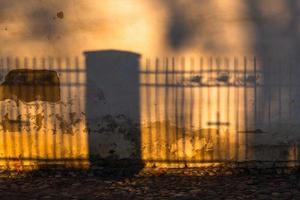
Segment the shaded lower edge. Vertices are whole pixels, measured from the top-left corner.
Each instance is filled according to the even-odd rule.
[[[88,159],[74,159],[70,158],[60,159],[54,159],[24,158],[0,158],[0,168],[1,170],[22,171],[29,171],[43,169],[87,169],[90,167],[90,163]]]
[[[88,170],[86,169],[111,168],[135,168],[139,169],[146,168],[195,168],[208,167],[241,168],[270,168],[293,167],[300,167],[300,160],[295,160],[269,161],[267,160],[263,161],[251,160],[239,161],[217,160],[160,160],[148,160],[126,159],[86,159],[82,158],[76,159],[71,158],[55,159],[28,159],[24,158],[20,159],[16,158],[0,158],[0,170],[34,170],[47,168],[50,169],[81,169]]]

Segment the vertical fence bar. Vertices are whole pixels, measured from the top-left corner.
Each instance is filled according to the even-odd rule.
[[[280,58],[278,62],[278,77],[277,81],[278,89],[278,110],[279,128],[281,132],[282,130],[281,131],[282,123],[282,103],[281,99],[282,95],[282,59]]]
[[[220,69],[221,62],[219,57],[217,57],[216,60],[216,65],[217,87],[217,95],[216,99],[217,103],[217,112],[216,110],[217,117],[216,122],[217,130],[217,134],[216,139],[217,137],[217,158],[214,159],[221,159],[220,144],[221,144],[220,141],[221,135],[220,128],[221,130],[220,123],[221,119],[220,108],[221,104],[220,99],[220,80],[218,80],[220,74],[222,77],[221,71],[220,73],[221,67]]]
[[[268,107],[268,128],[270,131],[271,125],[271,97],[272,89],[271,76],[268,76],[268,81],[267,85],[268,93],[268,101],[267,99]],[[271,67],[273,63],[272,64],[272,60],[273,59],[269,58],[266,66],[267,68],[267,70],[265,71],[269,72],[271,71]]]
[[[201,138],[205,138],[204,135],[203,130],[202,126],[203,127],[202,121],[203,117],[203,102],[204,104],[203,97],[203,85],[202,81],[203,77],[203,66],[204,64],[203,57],[200,57],[200,67],[199,84],[199,110],[199,133],[200,135],[199,139]],[[201,150],[200,162],[201,161],[205,160],[204,159],[205,148],[203,147]]]
[[[237,82],[239,77],[238,74],[238,70],[239,62],[238,58],[234,57],[234,80],[235,80],[233,84],[234,84],[234,89],[235,101],[234,99],[235,105],[235,109],[236,107],[235,113],[235,117],[236,125],[235,123],[236,134],[236,138],[235,143],[236,147],[235,148],[236,150],[235,157],[237,161],[239,158],[239,152],[240,150],[239,145],[240,147],[239,140],[239,113],[240,109],[239,100],[239,83]]]
[[[62,149],[61,154],[61,160],[63,161],[67,158],[66,149],[67,146],[65,138],[65,133],[66,129],[65,129],[64,125],[62,125],[64,118],[64,110],[63,106],[65,106],[65,103],[68,103],[64,100],[67,100],[65,96],[63,96],[59,105],[59,112],[58,117],[60,126],[59,127]],[[64,78],[65,76],[65,75],[69,58],[68,57],[64,57],[63,59],[62,57],[63,63],[59,68],[59,70],[61,77],[61,81],[63,76]],[[62,91],[68,93],[67,79],[63,79],[63,82],[61,83],[62,87]]]
[[[170,150],[170,145],[169,141],[170,141],[169,131],[169,127],[168,127],[170,122],[169,119],[169,101],[168,103],[169,97],[169,88],[170,90],[169,82],[168,78],[169,68],[168,58],[166,56],[165,61],[164,71],[165,73],[165,80],[164,82],[165,86],[164,90],[165,92],[164,96],[165,100],[164,104],[165,118],[165,125],[164,125],[166,137],[166,159],[168,160],[170,159],[170,155],[169,148]],[[162,89],[163,91],[163,88]]]
[[[49,120],[48,102],[44,102],[46,103],[43,103],[44,113],[43,112],[44,116],[45,129],[44,134],[46,135],[45,140],[45,145],[51,149],[47,150],[47,154],[48,154],[49,154],[51,150],[51,157],[52,159],[56,159],[56,152],[55,135],[54,137],[52,133],[52,138],[50,137],[49,137],[50,135],[48,123],[49,123]],[[47,95],[47,93],[54,95],[54,87],[56,86],[52,86],[50,82],[49,83],[45,83],[43,90],[44,95]],[[54,58],[52,57],[48,57],[48,70],[52,70],[54,66]],[[50,138],[52,139],[52,146],[50,146],[51,142],[49,141],[48,143],[48,138],[50,141]],[[46,70],[46,66],[44,66],[43,70]],[[49,157],[50,156],[46,155],[47,160]]]
[[[46,161],[47,161],[48,153],[48,149],[47,143],[48,145],[47,139],[47,135],[46,131],[41,134],[39,133],[39,129],[36,127],[34,131],[36,136],[38,137],[37,143],[41,142],[39,141],[43,142],[43,150],[42,157],[38,152],[39,158],[44,160],[46,157]],[[37,122],[39,114],[37,114],[40,107],[40,102],[34,102],[36,110],[35,115],[36,122]],[[41,61],[41,67],[42,69],[46,69],[47,61],[45,57],[43,57]],[[38,92],[36,87],[32,87],[34,88],[34,94],[36,95]],[[36,75],[37,74],[33,73],[33,80],[36,80]],[[36,146],[40,147],[36,150],[39,152],[41,147],[40,146],[39,144]],[[48,66],[49,64],[49,59],[48,61]]]
[[[3,144],[2,144],[1,148],[3,148],[3,153],[4,157],[1,157],[1,162],[4,162],[5,167],[8,168],[8,162],[6,160],[7,154],[6,139],[6,135],[3,128],[3,117],[2,119],[4,109],[5,109],[2,103],[0,105],[1,106],[0,110],[1,116],[2,130],[1,132],[2,136],[2,140]],[[0,57],[0,74],[2,84],[4,80],[4,65],[5,65],[3,57]]]
[[[254,73],[254,129],[258,128],[257,127],[257,61],[255,56],[253,57]]]
[[[248,110],[247,105],[248,107],[247,90],[247,78],[246,80],[247,74],[247,58],[248,57],[244,56],[244,81],[243,79],[244,83],[244,101],[243,99],[244,103],[244,125],[245,123],[244,127],[246,131],[244,132],[246,132],[245,137],[245,144],[246,145],[245,152],[245,156],[247,161],[248,159]]]
[[[185,103],[185,88],[184,84],[185,78],[185,68],[186,62],[185,57],[182,57],[181,64],[181,70],[180,68],[181,74],[181,107],[180,105],[181,111],[181,118],[182,134],[182,143],[183,159],[185,166],[186,164],[186,136],[185,138],[186,133],[185,128],[186,124],[185,117],[185,108],[186,110]]]
[[[292,111],[292,84],[293,83],[292,76],[292,71],[293,63],[289,58],[288,60],[288,100],[289,98],[288,107],[288,120],[291,124],[291,119],[292,119],[291,115]]]
[[[176,138],[176,148],[177,154],[175,155],[176,157],[177,162],[180,162],[178,154],[180,152],[178,152],[180,145],[178,143],[180,137],[180,133],[178,129],[179,125],[179,115],[178,104],[179,106],[178,97],[179,97],[178,86],[177,82],[178,78],[178,68],[176,71],[176,63],[174,60],[173,70],[174,68],[175,79],[174,83],[175,93],[174,97],[175,101],[174,103],[175,109],[175,122]],[[180,66],[180,59],[178,62]]]
[[[212,112],[211,103],[211,93],[210,89],[211,89],[210,83],[213,79],[213,59],[214,58],[210,57],[208,62],[209,62],[208,76],[207,87],[207,118],[206,116],[207,121],[211,121],[211,110]],[[209,142],[212,142],[212,137],[211,128],[208,128],[208,134]],[[212,159],[213,161],[214,155],[213,157],[214,153],[213,151],[209,157],[210,162]]]
[[[72,129],[72,125],[71,127],[72,121],[71,116],[73,103],[74,99],[72,97],[72,90],[71,92],[72,86],[72,77],[71,73],[74,73],[72,68],[71,61],[69,57],[67,57],[66,60],[66,65],[64,70],[66,79],[66,81],[64,84],[66,88],[67,92],[67,98],[66,107],[64,111],[65,114],[67,110],[68,116],[64,119],[63,120],[67,119],[66,120],[70,121],[66,124],[67,131],[68,147],[69,151],[67,156],[68,158],[68,159],[72,160],[74,156],[73,147],[73,134],[75,134]],[[63,117],[63,112],[62,115]]]
[[[226,105],[226,123],[230,121],[230,114],[229,116],[230,109],[229,111],[230,105],[230,92],[231,88],[230,83],[230,61],[227,56],[226,58],[225,56],[225,70],[227,74],[228,78],[226,85],[227,84],[226,88],[227,86]],[[230,143],[230,139],[231,131],[229,130],[230,126],[230,124],[228,124],[225,132],[226,136],[226,149],[228,150],[226,154],[225,152],[225,158],[228,159],[230,158],[230,148],[231,150]]]
[[[195,96],[194,95],[194,89],[195,89],[194,85],[189,82],[190,88],[190,97],[189,114],[190,117],[189,122],[189,130],[190,138],[192,138],[192,143],[191,141],[192,147],[192,151],[195,152],[195,133],[196,133],[194,129],[193,128],[193,124],[194,120],[193,115],[193,110],[195,109],[194,100]],[[190,58],[190,64],[191,72],[189,77],[191,77],[189,81],[193,78],[195,73],[195,69],[194,58]],[[193,159],[193,156],[192,157]]]
[[[27,137],[26,138],[27,141],[26,144],[28,150],[28,154],[27,156],[29,160],[33,160],[32,153],[32,143],[30,135],[31,135],[30,130],[30,126],[25,128],[27,129],[23,133],[27,135],[23,138]],[[26,121],[30,121],[30,114],[27,103],[25,106],[25,117],[24,117]],[[28,69],[29,68],[28,59],[26,56],[24,59],[24,69]],[[23,96],[27,95],[29,94],[24,94],[24,91],[22,95]]]
[[[149,154],[151,161],[153,158],[153,154],[152,145],[154,145],[153,143],[152,136],[153,138],[152,129],[153,129],[151,121],[151,101],[152,97],[151,92],[151,73],[150,68],[151,60],[148,58],[146,58],[146,64],[145,69],[146,67],[145,79],[146,85],[145,83],[146,91],[146,96],[145,100],[146,100],[147,117],[148,119],[146,120],[148,124],[145,125],[148,126],[149,124],[149,129],[148,138],[149,142],[148,151],[148,156]],[[154,85],[156,84],[155,82]]]
[[[73,83],[74,91],[75,91],[77,100],[76,102],[77,106],[76,112],[80,117],[81,113],[81,100],[80,95],[83,95],[82,86],[83,83],[80,82],[80,77],[81,73],[79,59],[77,56],[74,58],[74,62],[75,70],[74,68],[75,78],[75,82]],[[80,130],[81,130],[81,124],[79,124],[79,132],[75,134],[77,135],[75,136],[76,144],[76,150],[75,154],[80,160],[81,156],[81,152],[80,154],[81,148],[81,142],[82,134]],[[84,165],[84,163],[80,162],[78,163]]]
[[[22,113],[22,105],[20,102],[19,96],[16,100],[15,98],[16,104],[16,122],[18,127],[17,128],[17,135],[15,135],[15,138],[18,138],[18,156],[17,154],[19,161],[19,169],[22,169],[24,163],[23,162],[24,153],[23,142],[23,133],[22,128],[23,124]],[[21,98],[25,96],[21,95],[23,94],[23,92],[20,87],[21,87],[20,83],[18,83],[22,80],[17,80],[18,82],[15,86],[16,88],[17,94],[20,94]],[[15,68],[16,70],[20,69],[20,62],[19,58],[16,57],[15,60]],[[15,125],[13,124],[12,124],[13,126]],[[19,76],[18,78],[20,78]]]
[[[15,112],[13,108],[14,106],[11,105],[11,101],[10,100],[9,111],[10,112],[6,113],[4,123],[5,123],[4,127],[5,126],[6,131],[9,135],[9,136],[11,143],[9,145],[11,150],[10,153],[11,158],[16,159],[18,159],[18,156],[16,154],[16,143],[15,138],[16,138],[14,133],[10,132],[11,125],[10,120],[11,117],[15,117]],[[13,62],[11,58],[9,57],[7,57],[7,71],[9,72],[13,67]],[[13,89],[13,85],[11,84],[9,84],[9,91],[12,91]],[[11,113],[11,116],[9,116],[9,113]]]
[[[177,102],[176,100],[177,96],[176,78],[177,76],[175,68],[175,59],[173,56],[171,59],[171,65],[172,81],[172,93],[171,110],[175,112],[174,113],[172,112],[173,116],[174,115],[172,120],[175,120],[175,127],[173,135],[173,141],[174,139],[173,145],[172,143],[174,149],[178,149],[178,143],[177,145],[178,137],[177,120],[177,112],[176,108]],[[178,162],[178,158],[179,157],[175,156],[176,161]]]
[[[40,147],[39,140],[40,138],[38,134],[36,128],[35,130],[35,126],[30,126],[30,132],[33,136],[32,138],[31,136],[31,141],[34,145],[35,147],[33,148],[35,152],[34,151],[35,157],[35,159],[38,160],[42,158],[42,157],[40,154]],[[33,57],[32,64],[32,70],[35,70],[38,66],[39,65],[43,67],[45,62],[43,58],[43,57],[38,58],[40,59],[34,58]],[[31,114],[33,111],[35,114],[38,113],[38,106],[36,101],[31,104],[30,105],[30,110]],[[34,94],[30,94],[28,95],[33,95],[36,93],[36,89],[34,86],[32,89],[32,93]],[[35,74],[34,75],[33,73],[32,78],[35,79]],[[32,120],[34,116],[30,115],[32,118]]]
[[[55,118],[56,117],[55,112],[55,103],[54,105],[50,105],[50,107],[49,112],[47,108],[48,106],[47,104],[45,113],[47,113],[45,121],[46,125],[46,129],[49,130],[50,126],[53,130],[52,135],[52,146],[53,150],[52,151],[52,155],[54,160],[57,160],[57,148],[58,148],[56,139],[57,135],[56,136],[57,130],[57,129],[55,121],[56,121]],[[54,71],[57,73],[56,69],[57,61],[54,57],[49,57],[49,70]],[[54,83],[55,85],[48,85],[49,88],[47,88],[48,92],[52,94],[55,94],[55,89],[56,87],[60,87],[60,85],[56,85],[57,84],[61,83],[60,82],[58,83]],[[48,111],[50,114],[50,116],[49,117]],[[50,123],[52,124],[49,124]]]
[[[55,143],[58,144],[59,144],[59,150],[60,148],[59,155],[59,159],[63,159],[64,157],[64,152],[63,154],[64,148],[64,144],[62,131],[60,126],[58,125],[57,124],[59,119],[57,118],[60,117],[61,117],[62,103],[62,99],[61,99],[58,106],[58,110],[55,105],[54,108],[54,115],[55,127],[55,131],[56,135],[58,133],[60,135],[57,135],[56,140],[60,141]],[[58,57],[57,60],[57,71],[59,74],[59,75],[61,79],[62,69],[62,58]],[[63,91],[64,87],[64,82],[61,82],[61,91]]]
[[[159,85],[159,69],[160,65],[159,58],[156,58],[155,65],[155,101],[155,123],[154,121],[155,127],[155,140],[159,140],[157,139],[160,138],[161,130],[160,126],[159,107],[160,107],[159,94],[160,90]],[[156,153],[156,157],[159,157],[161,160],[161,147],[160,149],[161,142],[158,142],[158,145],[156,146],[157,150]]]

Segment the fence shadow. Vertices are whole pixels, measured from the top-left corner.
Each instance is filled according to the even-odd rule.
[[[86,168],[90,166],[99,165],[109,168],[131,167],[130,174],[134,174],[136,169],[142,166],[140,155],[139,100],[139,78],[138,73],[140,55],[130,52],[109,50],[105,51],[85,52],[85,61],[81,57],[69,58],[9,58],[0,58],[1,76],[0,94],[1,104],[1,139],[0,143],[1,167],[12,170],[38,169],[51,166],[57,166],[77,168]]]
[[[1,136],[1,146],[0,150],[1,160],[1,167],[8,169],[21,170],[28,168],[39,168],[45,165],[62,165],[68,167],[72,166],[81,167],[88,165],[87,159],[88,153],[87,149],[86,134],[84,134],[85,122],[82,107],[83,97],[80,95],[84,93],[85,85],[83,81],[84,71],[79,58],[55,58],[51,57],[33,58],[8,58],[0,59],[1,75]]]
[[[196,167],[208,164],[255,161],[280,162],[297,161],[296,145],[291,143],[282,146],[283,137],[279,137],[274,130],[281,131],[287,130],[294,131],[279,121],[291,122],[293,106],[286,99],[292,99],[292,92],[297,90],[299,86],[292,76],[294,68],[291,64],[285,66],[282,61],[263,62],[255,57],[215,57],[147,58],[141,59],[139,54],[124,51],[109,50],[85,52],[85,60],[79,57],[71,58],[48,58],[18,59],[6,58],[0,60],[1,75],[0,96],[1,102],[0,163],[4,168],[21,170],[29,166],[40,168],[44,166],[57,165],[68,167],[84,168],[101,166],[108,170],[129,167],[128,174],[137,174],[143,167]],[[265,74],[265,67],[277,66],[276,77],[271,77]],[[267,142],[275,135],[277,139],[275,144]],[[268,90],[275,91],[277,96],[270,97]]]
[[[141,96],[142,148],[143,159],[151,166],[195,167],[210,163],[213,164],[234,161],[238,162],[246,159],[248,140],[250,134],[256,131],[252,125],[255,120],[252,107],[253,103],[249,103],[254,98],[254,92],[257,87],[259,72],[255,67],[256,63],[255,58],[230,58],[212,57],[206,58],[200,57],[184,58],[180,58],[146,59],[145,64],[140,73]]]
[[[297,99],[297,93],[299,86],[296,79],[298,72],[296,65],[288,57],[274,58],[266,60],[254,57],[215,57],[169,58],[163,58],[147,59],[140,73],[141,99],[142,154],[145,161],[149,166],[197,167],[207,163],[215,164],[233,162],[237,163],[258,162],[285,165],[297,165],[298,161],[297,144],[297,108],[292,99]]]
[[[261,94],[260,113],[262,117],[258,120],[261,124],[265,124],[263,128],[269,133],[264,137],[256,137],[255,141],[257,148],[256,154],[258,159],[268,152],[277,151],[273,154],[282,155],[273,158],[277,161],[281,156],[281,160],[289,160],[298,163],[299,157],[299,139],[298,135],[299,129],[299,77],[299,49],[300,51],[299,35],[297,29],[299,21],[299,9],[298,2],[292,0],[288,0],[283,2],[277,2],[270,7],[266,7],[263,1],[246,1],[245,4],[247,12],[249,15],[249,21],[251,21],[253,30],[253,45],[255,54],[262,64],[263,80],[265,87]],[[267,143],[270,145],[261,145]]]

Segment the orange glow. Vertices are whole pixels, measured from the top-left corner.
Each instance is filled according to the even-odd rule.
[[[59,102],[36,101],[26,102],[17,99],[19,98],[1,100],[1,115],[0,148],[0,166],[5,168],[14,169],[31,169],[38,168],[45,164],[59,164],[72,167],[84,167],[88,166],[88,153],[87,134],[85,118],[80,112],[84,112],[85,84],[84,72],[80,74],[73,72],[66,60],[48,59],[34,59],[30,60],[26,58],[24,60],[16,59],[8,59],[4,61],[0,67],[7,66],[4,70],[10,71],[25,65],[27,69],[46,69],[46,65],[51,67],[59,72],[59,78],[60,98]],[[22,83],[23,94],[26,96],[26,85],[31,83]],[[41,93],[53,92],[54,90],[45,86],[45,90]],[[18,86],[7,86],[6,90],[12,89],[16,90]],[[77,64],[72,63],[73,69],[79,68],[84,69]],[[34,81],[38,79],[34,77],[29,77],[28,81]],[[75,86],[75,83],[81,83],[83,87]],[[22,94],[21,90],[18,94]]]
[[[198,58],[197,61],[194,57],[190,59],[176,59],[169,58],[153,60],[148,60],[143,68],[140,76],[141,86],[140,86],[142,150],[142,157],[150,167],[153,164],[160,167],[172,165],[173,166],[196,166],[204,162],[215,162],[245,159],[245,148],[246,142],[245,134],[240,133],[241,130],[249,130],[253,125],[253,106],[254,90],[253,86],[249,88],[238,82],[244,77],[243,72],[237,72],[244,70],[245,63],[242,62],[238,63],[238,59],[220,58]],[[253,73],[253,63],[250,59],[248,66],[247,73]]]

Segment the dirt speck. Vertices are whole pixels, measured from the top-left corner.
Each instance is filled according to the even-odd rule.
[[[63,19],[64,17],[64,12],[62,11],[58,12],[57,13],[57,18]]]

